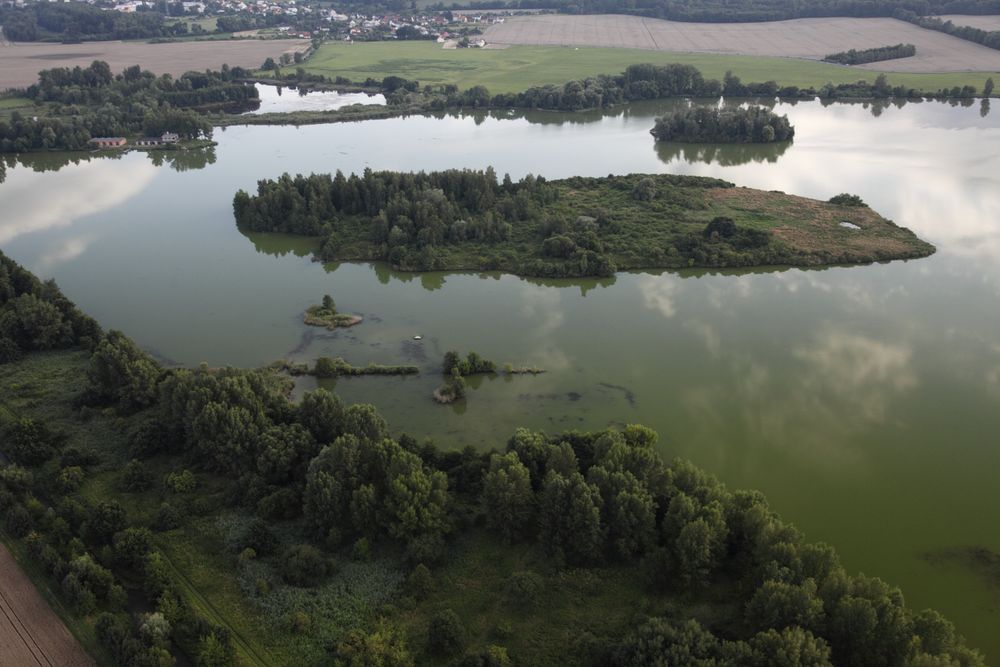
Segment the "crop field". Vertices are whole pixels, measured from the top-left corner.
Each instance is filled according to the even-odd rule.
[[[512,18],[501,24],[493,24],[485,33],[486,43],[495,45],[514,44],[520,45],[587,46],[643,49],[669,52],[766,56],[820,60],[826,55],[851,49],[862,49],[904,43],[915,44],[918,53],[913,57],[881,62],[864,67],[883,71],[916,72],[1000,71],[1000,51],[894,19],[825,18],[753,23],[688,23],[619,15],[538,15]]]
[[[745,81],[777,81],[782,85],[821,87],[827,83],[852,83],[862,79],[873,81],[880,69],[863,70],[809,60],[772,57],[706,54],[665,53],[661,51],[615,48],[570,48],[550,46],[513,46],[503,49],[443,49],[436,43],[410,41],[345,44],[326,44],[304,65],[308,71],[332,77],[341,76],[360,81],[394,75],[418,80],[423,84],[453,83],[463,89],[482,84],[492,93],[517,92],[536,85],[557,84],[600,74],[619,74],[630,64],[645,63],[663,64],[678,63],[696,66],[706,77],[720,79],[728,69]],[[989,75],[1000,81],[999,67],[992,72],[928,74],[910,73],[888,73],[890,83],[933,92],[945,87],[972,85],[980,90]]]
[[[30,43],[0,44],[0,90],[31,85],[36,81],[39,70],[55,67],[87,66],[94,60],[107,60],[113,72],[119,72],[126,67],[137,64],[158,74],[168,73],[176,76],[192,70],[217,69],[224,63],[232,66],[257,67],[269,56],[276,58],[285,52],[304,51],[309,45],[308,40],[234,40],[228,41],[179,42],[156,44],[141,42],[88,42],[76,44]]]
[[[48,605],[19,566],[5,546],[0,545],[0,664],[5,665],[79,667],[89,667],[95,664]]]
[[[973,16],[967,15],[944,15],[936,17],[944,21],[950,21],[956,25],[963,26],[968,26],[988,31],[1000,31],[1000,16],[996,15]]]

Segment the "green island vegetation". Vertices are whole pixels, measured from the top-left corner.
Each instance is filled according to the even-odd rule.
[[[330,295],[324,295],[321,303],[308,307],[304,315],[303,320],[306,325],[325,327],[330,330],[334,330],[340,327],[349,327],[360,323],[364,320],[361,316],[341,313],[337,311],[335,302]]]
[[[882,92],[872,89],[878,76],[884,76],[889,90],[913,91],[912,98],[921,95],[952,97],[955,90],[981,90],[987,78],[999,76],[995,72],[909,73],[855,70],[828,63],[791,58],[712,54],[690,54],[596,47],[575,49],[556,46],[513,46],[502,49],[443,49],[436,43],[395,41],[352,44],[323,43],[301,67],[309,76],[323,76],[332,82],[336,78],[359,81],[396,76],[433,86],[451,85],[461,89],[483,86],[493,94],[517,93],[532,87],[559,86],[572,81],[580,82],[603,75],[614,75],[637,63],[676,64],[696,68],[706,80],[722,80],[727,71],[747,82],[778,81],[780,88],[813,90],[817,96],[835,95],[841,98],[885,96]],[[296,81],[297,71],[285,71],[281,77]]]
[[[899,590],[876,578],[847,573],[832,547],[810,541],[776,514],[759,492],[730,489],[684,460],[664,461],[656,451],[657,433],[640,425],[551,435],[518,428],[502,449],[445,451],[405,434],[394,435],[371,405],[345,405],[333,394],[319,389],[290,404],[287,379],[271,370],[165,369],[119,332],[105,333],[58,292],[0,254],[0,330],[8,355],[0,366],[0,424],[5,462],[0,468],[2,536],[39,584],[59,593],[60,611],[93,656],[114,665],[308,665],[562,665],[871,666],[986,665],[939,613],[908,608]]]
[[[794,136],[794,129],[786,115],[779,116],[766,107],[752,105],[747,107],[729,108],[694,106],[672,112],[657,119],[651,133],[657,141],[697,143],[770,143],[790,141]]]
[[[94,61],[88,68],[56,68],[40,71],[38,82],[23,91],[23,95],[44,109],[36,117],[14,110],[6,120],[0,119],[0,152],[24,152],[34,150],[80,150],[90,148],[89,139],[96,137],[158,136],[170,131],[187,140],[211,139],[212,125],[203,114],[212,110],[242,110],[259,104],[256,88],[236,80],[246,73],[238,68],[230,69],[224,66],[221,72],[189,72],[176,79],[167,75],[158,77],[135,66],[126,68],[121,74],[113,75],[106,61]]]
[[[467,393],[467,386],[464,377],[471,375],[491,373],[496,373],[496,364],[492,361],[484,358],[471,350],[464,360],[456,351],[448,351],[444,356],[442,364],[442,371],[446,381],[433,391],[433,397],[438,403],[447,404],[465,397]]]
[[[916,54],[916,47],[911,44],[896,44],[898,45],[872,48],[861,50],[851,49],[847,51],[828,55],[824,57],[823,61],[845,65],[856,65],[902,58],[911,57]]]
[[[669,175],[636,175],[548,180],[530,175],[516,182],[506,176],[500,183],[493,169],[410,173],[365,171],[362,175],[299,175],[259,181],[256,196],[241,190],[233,198],[236,223],[247,231],[301,234],[323,239],[318,254],[324,260],[382,260],[405,270],[494,270],[539,277],[608,276],[619,270],[695,266],[813,265],[864,262],[928,256],[935,248],[866,207],[849,209],[800,197],[737,187],[718,179]],[[849,222],[858,229],[845,229],[840,223]]]
[[[419,368],[411,365],[394,365],[390,366],[371,363],[361,367],[353,366],[340,357],[333,358],[322,356],[316,360],[312,374],[320,378],[327,378],[345,376],[376,375],[407,375],[419,373]]]

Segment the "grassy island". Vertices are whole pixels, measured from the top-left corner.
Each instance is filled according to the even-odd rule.
[[[356,325],[363,321],[362,316],[341,313],[337,311],[334,300],[329,295],[325,295],[321,304],[311,306],[306,310],[303,320],[306,325],[325,327],[331,331],[341,327],[348,327]]]
[[[457,170],[427,173],[374,172],[367,169],[363,174],[292,176],[260,181],[255,196],[240,190],[233,199],[236,222],[244,229],[309,235],[323,239],[318,254],[322,260],[383,260],[402,270],[500,270],[516,274],[545,277],[610,275],[619,270],[691,267],[744,267],[764,265],[806,266],[859,263],[928,256],[935,248],[865,206],[845,206],[785,194],[738,187],[722,180],[689,176],[637,174],[596,178],[577,177],[551,181],[530,175],[516,182],[505,176],[501,182],[490,168],[485,171]]]

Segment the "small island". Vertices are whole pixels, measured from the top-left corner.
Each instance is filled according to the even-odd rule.
[[[311,306],[305,311],[304,320],[305,325],[325,327],[331,331],[341,327],[348,327],[356,325],[363,321],[362,316],[339,313],[333,299],[330,295],[325,295],[321,304]]]
[[[789,141],[794,137],[794,130],[786,115],[779,116],[766,107],[752,105],[748,107],[722,109],[715,107],[696,106],[672,112],[657,119],[651,133],[658,141],[696,143],[731,143],[735,144],[756,143],[771,143]]]
[[[929,256],[935,247],[865,206],[844,206],[787,194],[740,187],[719,179],[679,175],[643,174],[551,180],[529,175],[516,182],[489,169],[410,173],[365,170],[364,174],[289,176],[260,181],[255,196],[241,190],[233,197],[236,223],[246,231],[300,234],[320,239],[318,258],[327,261],[385,261],[399,270],[496,270],[526,276],[549,277],[609,276],[621,270],[700,267],[805,266],[864,263]],[[317,325],[348,325],[349,320],[322,306],[306,315]],[[720,234],[708,226],[718,217],[733,221]]]

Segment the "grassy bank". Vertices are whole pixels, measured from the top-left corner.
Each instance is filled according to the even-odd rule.
[[[418,80],[423,84],[454,84],[463,89],[482,84],[492,93],[517,92],[537,85],[558,84],[599,74],[618,74],[631,64],[644,63],[664,64],[672,63],[696,66],[706,78],[722,79],[726,71],[730,70],[745,81],[776,81],[783,86],[820,87],[828,83],[851,83],[861,80],[873,82],[879,73],[819,62],[788,58],[703,54],[686,54],[627,49],[514,46],[504,49],[443,49],[434,42],[377,42],[352,44],[325,44],[305,64],[306,71],[331,77],[341,76],[361,81],[369,77],[377,79],[392,75]],[[931,92],[956,86],[973,85],[980,91],[988,76],[1000,81],[1000,73],[958,72],[935,74],[887,73],[890,85],[903,85]]]

